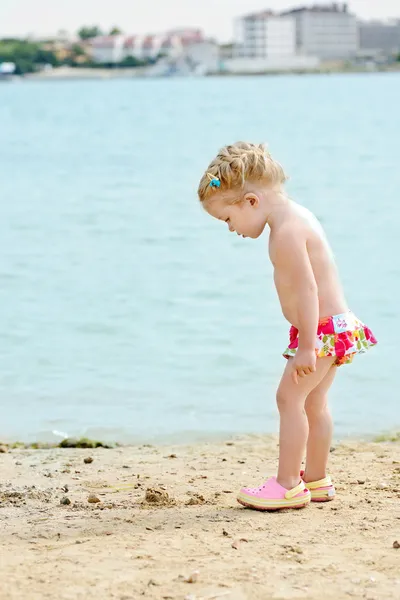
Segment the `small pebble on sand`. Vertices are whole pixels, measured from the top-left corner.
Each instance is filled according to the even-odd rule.
[[[91,503],[98,503],[102,501],[94,494],[90,494],[88,498],[88,502]]]
[[[86,464],[90,464],[92,463],[94,459],[91,457],[85,457],[84,459],[84,463]]]
[[[196,583],[198,580],[200,572],[197,570],[192,573],[192,574],[188,576],[185,580],[186,583]]]

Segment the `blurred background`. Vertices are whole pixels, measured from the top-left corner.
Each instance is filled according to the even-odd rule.
[[[272,280],[265,236],[256,241],[239,239],[203,212],[196,197],[197,182],[220,146],[242,139],[266,143],[290,176],[289,194],[316,213],[327,232],[337,258],[351,308],[372,328],[381,345],[341,370],[331,396],[337,436],[371,436],[400,426],[397,396],[397,325],[399,282],[398,233],[400,62],[400,8],[397,1],[306,4],[281,1],[178,1],[168,6],[158,0],[139,8],[124,0],[100,7],[92,0],[69,1],[68,8],[46,1],[1,0],[0,13],[0,242],[0,391],[2,403],[1,440],[56,441],[67,436],[89,436],[111,441],[186,440],[238,433],[273,432],[278,427],[274,395],[285,362],[281,355],[287,344],[288,325],[281,314]]]

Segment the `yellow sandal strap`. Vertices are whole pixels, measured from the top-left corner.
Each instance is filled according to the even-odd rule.
[[[323,487],[328,487],[332,485],[332,481],[330,476],[328,476],[318,481],[310,482],[306,483],[307,488],[311,490],[316,489]]]
[[[305,485],[303,481],[301,481],[298,485],[285,493],[285,499],[290,499],[296,496],[303,491],[304,491],[305,487]]]

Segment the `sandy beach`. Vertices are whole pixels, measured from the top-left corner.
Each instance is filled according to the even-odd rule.
[[[238,505],[235,498],[239,486],[258,484],[276,469],[277,443],[275,438],[254,436],[213,443],[203,443],[187,446],[150,446],[86,449],[9,449],[1,454],[0,513],[1,540],[0,597],[5,600],[36,599],[104,599],[135,600],[139,598],[174,600],[226,599],[231,600],[260,600],[364,598],[368,600],[400,598],[400,462],[400,443],[341,443],[331,450],[331,468],[338,494],[334,502],[312,505],[306,509],[273,513],[251,511]]]

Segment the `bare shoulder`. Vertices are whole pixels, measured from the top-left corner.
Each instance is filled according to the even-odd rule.
[[[282,249],[289,250],[293,252],[298,251],[307,247],[310,242],[311,245],[323,243],[323,245],[327,245],[326,237],[323,228],[313,213],[304,207],[293,202],[290,212],[287,216],[271,234],[270,239],[270,252],[271,260]]]
[[[295,253],[300,253],[306,250],[307,244],[312,235],[312,231],[310,225],[305,221],[295,215],[291,218],[286,220],[278,226],[276,230],[272,231],[270,237],[269,250],[270,258],[273,263],[279,262],[280,258]]]

